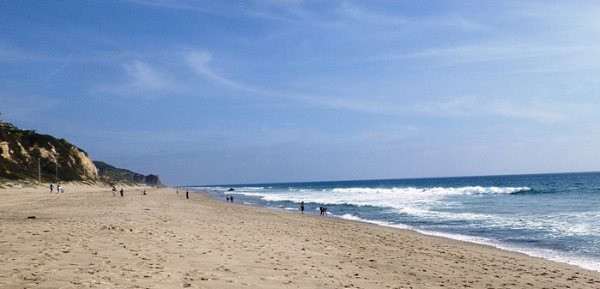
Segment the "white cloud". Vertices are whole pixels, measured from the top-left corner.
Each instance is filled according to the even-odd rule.
[[[456,34],[456,40],[429,43],[423,40],[423,44],[373,56],[370,60],[389,61],[430,61],[433,65],[448,66],[459,66],[467,64],[497,64],[502,66],[502,71],[513,73],[567,73],[600,69],[600,41],[598,41],[600,22],[597,17],[600,6],[594,2],[581,2],[575,3],[522,1],[497,3],[496,11],[486,11],[480,16],[486,29],[476,34]],[[470,19],[464,19],[470,24]]]
[[[531,66],[540,67],[547,66],[553,63],[562,62],[568,62],[573,65],[578,64],[583,68],[583,63],[579,63],[579,59],[584,58],[592,60],[585,63],[587,67],[600,65],[600,61],[595,61],[600,55],[595,47],[578,45],[560,45],[538,44],[520,44],[513,42],[509,43],[486,44],[437,48],[431,48],[413,52],[383,55],[373,58],[381,61],[416,59],[430,59],[446,65],[458,65],[468,63],[475,63],[498,62],[513,63],[517,61],[532,60],[526,63],[520,62],[521,66]],[[564,67],[562,69],[573,68],[572,66]]]
[[[307,0],[254,0],[254,2],[259,4],[266,5],[280,6],[289,7],[291,6],[294,7],[304,4]]]
[[[211,67],[212,57],[210,53],[203,51],[192,51],[186,55],[185,60],[192,70],[202,77],[223,86],[233,89],[248,92],[255,95],[274,98],[291,100],[311,105],[315,105],[323,107],[372,113],[394,113],[390,108],[389,104],[375,102],[363,99],[358,99],[311,94],[283,91],[277,91],[252,85],[246,84],[230,79],[219,74]]]
[[[197,1],[175,0],[124,0],[134,4],[158,8],[176,9],[181,10],[188,10],[197,12],[213,14],[217,14],[216,10],[209,9],[206,2],[201,1]]]
[[[385,101],[375,100],[380,98],[359,98],[301,93],[285,91],[276,91],[234,81],[217,73],[211,66],[212,62],[212,57],[210,53],[203,51],[192,51],[185,56],[187,64],[201,77],[228,88],[247,92],[262,97],[269,97],[290,100],[306,104],[333,109],[347,110],[374,114],[391,115],[408,115],[419,114],[428,116],[443,117],[494,117],[529,120],[540,123],[555,123],[565,121],[573,107],[569,106],[570,110],[564,104],[545,101],[539,101],[528,99],[518,101],[506,99],[475,97],[463,97],[447,98],[412,104],[402,103],[402,99],[388,94]]]
[[[215,82],[222,85],[241,90],[257,93],[266,93],[255,88],[237,82],[224,77],[215,72],[210,66],[212,61],[212,57],[210,53],[203,51],[193,51],[185,54],[185,61],[192,69],[195,72],[199,75],[207,79]]]
[[[162,91],[171,89],[173,85],[169,79],[165,76],[145,63],[138,61],[133,62],[125,65],[125,70],[130,79],[127,85],[134,89],[144,91]]]
[[[166,74],[154,68],[146,63],[137,60],[126,63],[122,66],[125,73],[125,80],[117,84],[111,85],[102,85],[95,88],[93,92],[98,93],[123,96],[128,97],[157,98],[164,96],[168,93],[173,93],[181,91],[181,86],[177,84]]]
[[[528,100],[518,101],[513,101],[502,99],[495,99],[468,96],[452,98],[442,99],[416,104],[412,107],[415,111],[429,115],[448,117],[478,117],[487,116],[529,120],[541,123],[554,123],[566,121],[568,113],[565,105],[559,104],[551,104],[547,102],[543,102]]]
[[[21,62],[25,61],[30,62],[54,62],[63,61],[63,60],[47,56],[42,54],[29,51],[15,47],[4,42],[0,40],[0,62]]]
[[[421,29],[434,28],[453,28],[471,30],[479,30],[488,29],[488,27],[480,23],[461,16],[451,15],[437,15],[436,17],[426,18],[410,18],[396,14],[388,14],[377,12],[345,2],[339,6],[338,11],[344,20],[349,21],[357,21],[372,25],[398,27],[412,29],[417,28]]]

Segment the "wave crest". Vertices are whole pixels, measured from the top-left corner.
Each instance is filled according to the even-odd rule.
[[[334,193],[347,193],[351,194],[355,193],[374,194],[389,194],[408,195],[412,194],[425,195],[437,195],[441,196],[446,195],[482,195],[505,194],[512,194],[525,192],[532,190],[528,187],[492,187],[470,186],[456,188],[446,187],[420,188],[411,187],[405,188],[336,188],[330,191]]]

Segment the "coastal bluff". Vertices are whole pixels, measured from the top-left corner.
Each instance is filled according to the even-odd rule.
[[[159,175],[145,175],[114,167],[103,162],[92,160],[86,151],[74,145],[65,139],[38,133],[34,130],[24,130],[10,123],[0,120],[0,180],[16,181],[31,180],[46,182],[98,181],[111,182],[121,182],[152,185],[154,186],[161,185],[161,181]]]

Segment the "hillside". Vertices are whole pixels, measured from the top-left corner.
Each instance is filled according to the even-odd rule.
[[[57,139],[49,135],[39,134],[32,130],[22,130],[9,123],[0,121],[0,178],[10,179],[10,180],[33,179],[44,181],[73,181],[94,180],[99,177],[98,171],[86,152],[63,139]]]
[[[162,184],[158,175],[144,175],[125,169],[117,168],[104,162],[100,161],[95,161],[93,162],[98,169],[100,176],[105,179],[111,181],[115,181],[133,183],[142,183],[155,186]]]
[[[58,139],[50,135],[40,134],[33,130],[23,130],[9,123],[0,121],[0,180],[33,180],[45,182],[74,181],[103,181],[111,183],[117,182],[140,183],[151,185],[161,185],[159,175],[144,175],[124,169],[120,169],[100,161],[93,161],[85,151],[63,139]]]

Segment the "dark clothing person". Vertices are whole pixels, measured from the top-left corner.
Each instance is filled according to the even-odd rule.
[[[233,198],[234,200],[233,196],[230,196],[230,202],[233,203]]]
[[[189,191],[186,190],[186,199],[189,199]]]
[[[124,195],[124,193],[123,195],[124,191],[122,187],[120,191],[120,196],[123,197]]]
[[[300,205],[300,209],[302,214],[304,214],[304,202],[302,201]]]
[[[226,201],[229,202],[230,201],[230,197],[228,194],[226,197]]]
[[[327,208],[325,207],[319,207],[321,217],[322,216],[326,216],[326,214]]]

